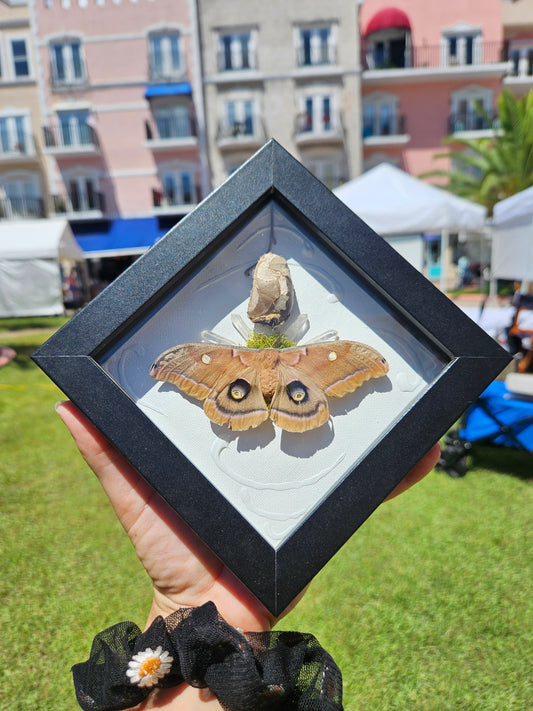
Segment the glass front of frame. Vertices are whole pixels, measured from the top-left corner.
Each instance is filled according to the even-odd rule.
[[[422,330],[398,316],[390,306],[336,260],[324,245],[273,199],[225,242],[206,263],[184,282],[120,341],[98,358],[101,365],[158,428],[273,548],[278,549],[383,437],[422,396],[448,365],[448,359],[422,335]],[[340,339],[360,342],[375,348],[390,363],[388,375],[368,381],[348,396],[329,399],[330,418],[325,425],[303,433],[287,432],[275,426],[270,419],[250,431],[235,432],[211,422],[204,413],[201,402],[181,393],[173,384],[153,380],[149,374],[151,363],[165,350],[179,344],[202,341],[202,331],[210,331],[238,346],[246,345],[242,334],[234,327],[234,315],[240,316],[250,332],[263,330],[247,318],[253,270],[258,258],[269,250],[287,259],[295,291],[295,303],[289,319],[279,330],[288,331],[300,314],[307,314],[308,326],[297,344],[310,344],[325,332],[335,330]],[[179,488],[179,471],[175,483]]]

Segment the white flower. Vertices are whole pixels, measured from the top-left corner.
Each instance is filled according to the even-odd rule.
[[[149,648],[134,655],[130,661],[126,673],[132,684],[136,684],[141,687],[150,687],[154,685],[170,671],[173,659],[167,651],[162,651],[162,647],[158,646],[155,650]]]

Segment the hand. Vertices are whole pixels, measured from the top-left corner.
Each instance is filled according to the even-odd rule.
[[[214,602],[221,616],[231,625],[249,631],[270,629],[277,620],[266,609],[218,558],[207,548],[187,525],[72,403],[67,402],[56,405],[58,414],[69,430],[86,462],[95,473],[109,498],[116,514],[134,545],[137,554],[153,583],[153,602],[146,626],[158,615],[167,616],[180,607],[199,606],[208,601]],[[192,711],[197,707],[206,711],[206,695],[190,687],[158,691],[157,706],[172,711],[183,708]],[[440,449],[436,444],[387,498],[392,498],[422,479],[436,465]],[[208,707],[219,708],[217,701],[211,701]]]

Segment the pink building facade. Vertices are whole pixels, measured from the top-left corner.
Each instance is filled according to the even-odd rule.
[[[197,204],[206,191],[206,176],[202,166],[195,96],[198,79],[189,0],[40,0],[33,5],[33,21],[39,64],[45,152],[54,213],[66,215],[75,234],[88,254],[122,256],[137,254],[151,244]]]
[[[362,38],[362,63],[363,161],[365,170],[385,160],[415,175],[436,169],[446,169],[449,163],[444,160],[434,161],[434,155],[444,151],[442,141],[447,136],[478,138],[492,133],[497,98],[501,90],[503,77],[509,72],[503,40],[501,0],[393,0],[365,0],[360,12],[360,26]],[[483,106],[483,117],[476,109],[477,104]]]

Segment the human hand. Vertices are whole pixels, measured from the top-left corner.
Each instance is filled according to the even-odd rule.
[[[223,563],[206,547],[189,527],[71,402],[56,405],[58,414],[69,430],[84,459],[99,479],[120,521],[134,545],[137,554],[153,583],[153,601],[146,627],[159,615],[166,617],[180,607],[197,607],[208,601],[214,602],[220,614],[230,625],[249,631],[269,630],[277,621]],[[198,703],[206,711],[206,695],[197,689],[188,688],[158,690],[158,707],[173,711],[183,708],[193,711]],[[387,498],[396,496],[424,477],[437,463],[440,448],[436,444]],[[215,700],[209,702],[209,707],[219,708]]]

